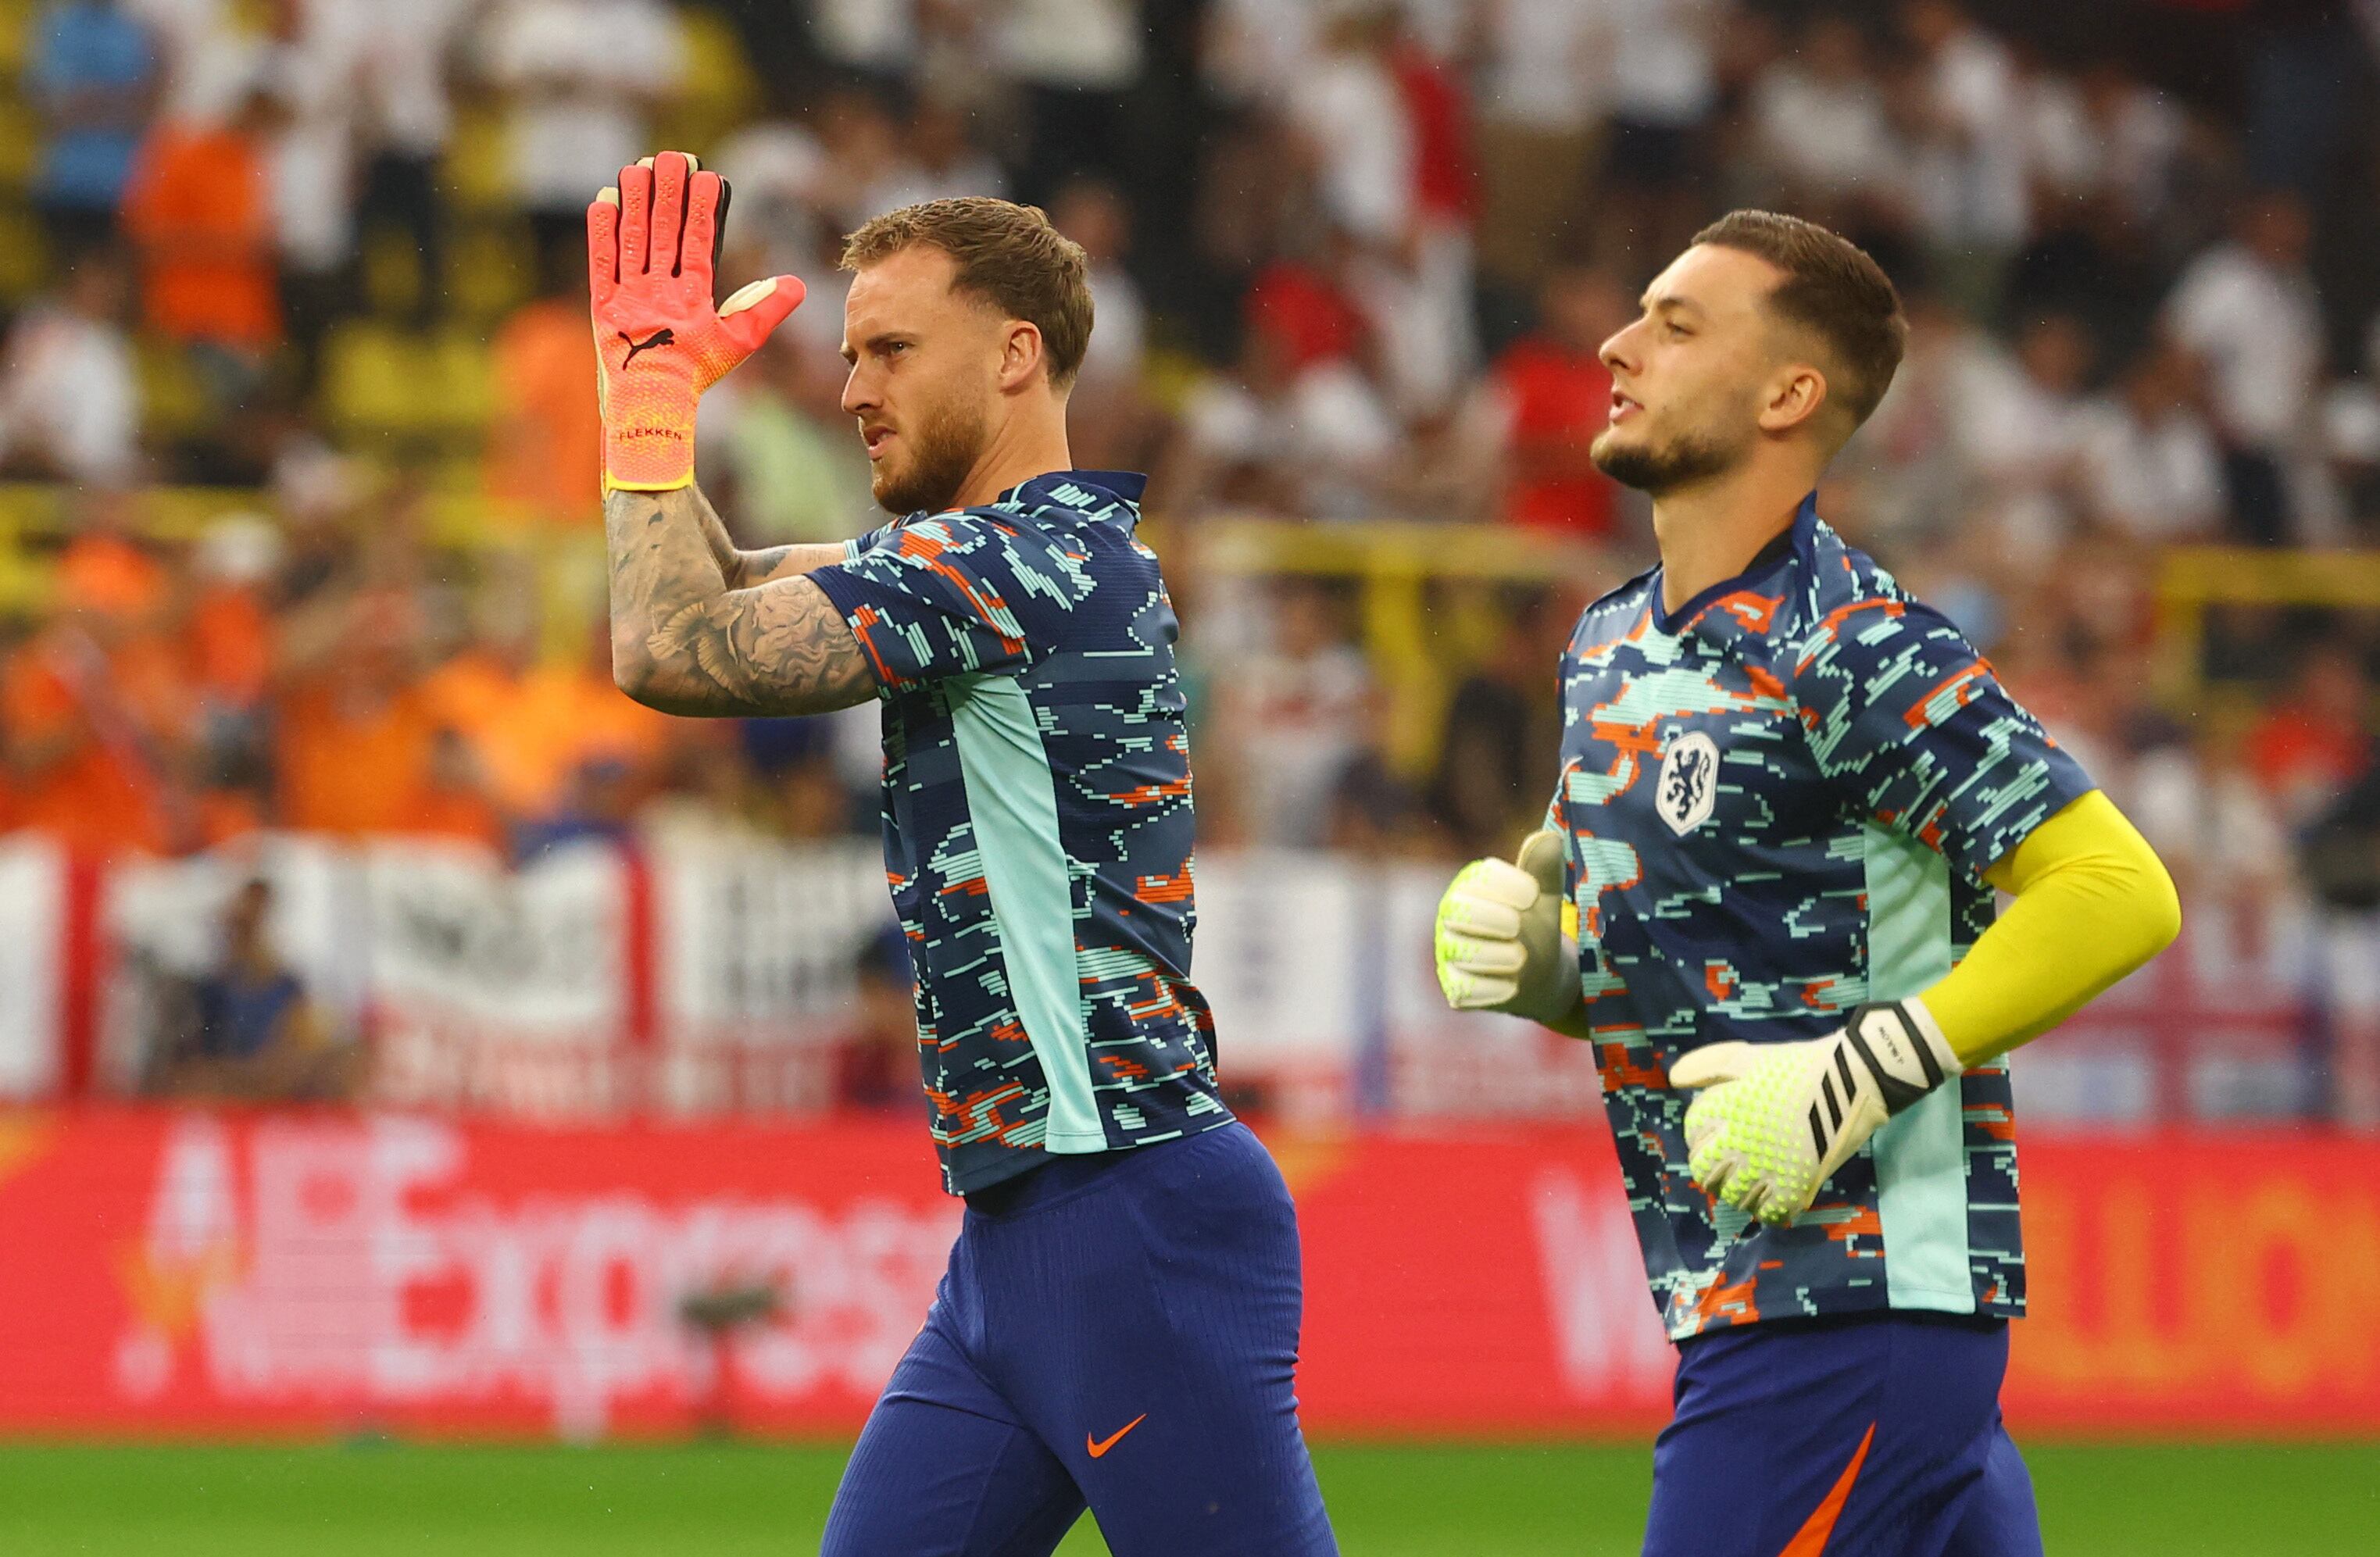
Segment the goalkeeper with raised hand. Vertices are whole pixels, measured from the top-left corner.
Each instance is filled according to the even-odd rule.
[[[1917,602],[1817,517],[1815,491],[1824,468],[1880,399],[1900,360],[1905,328],[1890,281],[1855,245],[1801,219],[1746,210],[1710,225],[1645,291],[1641,315],[1601,348],[1615,383],[1609,424],[1592,447],[1600,469],[1652,496],[1660,565],[1586,608],[1562,661],[1563,761],[1548,822],[1512,862],[1475,861],[1441,902],[1435,954],[1452,1005],[1522,1015],[1593,1043],[1653,1295],[1680,1350],[1673,1419],[1657,1442],[1647,1557],[2021,1557],[2042,1550],[2027,1470],[2001,1425],[1997,1398],[2024,1289],[2008,1051],[2050,1028],[2166,946],[2180,928],[2173,884],[2145,843],[1945,618]],[[2014,898],[1994,923],[1995,887]]]
[[[729,191],[717,176],[670,152],[623,171],[589,210],[591,303],[602,386],[614,677],[638,701],[683,715],[808,714],[879,699],[883,722],[882,837],[889,881],[915,967],[924,1118],[965,1217],[934,1301],[856,1444],[826,1526],[825,1557],[1042,1557],[1089,1508],[1117,1557],[1237,1552],[1325,1557],[1337,1550],[1298,1422],[1294,1384],[1303,1282],[1293,1207],[1279,1168],[1218,1093],[1212,1016],[1191,979],[1193,788],[1172,612],[1154,552],[1136,537],[1140,475],[1072,468],[1065,406],[1093,325],[1085,253],[1035,210],[991,199],[941,199],[880,214],[845,240],[844,395],[892,523],[847,544],[740,552],[694,483],[692,436],[699,395],[759,345],[802,298],[792,277],[760,281],[714,308],[712,263]]]

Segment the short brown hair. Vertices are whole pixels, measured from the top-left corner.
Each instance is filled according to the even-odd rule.
[[[1767,301],[1784,319],[1818,335],[1846,379],[1838,386],[1854,428],[1867,419],[1884,395],[1902,358],[1907,328],[1897,290],[1872,256],[1837,233],[1798,217],[1758,210],[1737,210],[1697,233],[1694,244],[1723,246],[1760,257],[1785,274]]]
[[[930,201],[896,209],[868,221],[846,237],[840,264],[855,272],[914,247],[928,246],[948,253],[957,267],[953,287],[974,294],[1015,319],[1033,323],[1040,331],[1051,385],[1066,388],[1082,364],[1094,322],[1083,248],[1056,230],[1041,209],[988,197],[963,197]]]

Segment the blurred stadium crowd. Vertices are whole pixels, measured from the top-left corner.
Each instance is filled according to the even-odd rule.
[[[1154,471],[1149,507],[1186,625],[1204,840],[1448,857],[1506,847],[1537,815],[1553,762],[1553,657],[1582,600],[1650,561],[1645,514],[1586,461],[1609,391],[1595,351],[1652,272],[1722,209],[1767,204],[1831,223],[1870,247],[1903,287],[1913,328],[1907,365],[1823,501],[1828,518],[1950,613],[2145,829],[2195,899],[2316,901],[2334,984],[2380,964],[2380,784],[2371,756],[2380,511],[2379,6],[2371,0],[0,0],[0,824],[52,830],[86,853],[190,852],[262,827],[466,837],[517,859],[565,838],[655,829],[809,839],[873,829],[874,717],[709,724],[660,719],[612,692],[603,635],[594,398],[582,301],[581,212],[619,164],[662,143],[698,150],[735,184],[727,285],[779,270],[807,278],[810,302],[704,409],[703,479],[747,544],[833,538],[870,526],[864,456],[840,412],[838,236],[876,211],[936,194],[994,193],[1040,202],[1092,255],[1099,325],[1074,408],[1077,462]]]

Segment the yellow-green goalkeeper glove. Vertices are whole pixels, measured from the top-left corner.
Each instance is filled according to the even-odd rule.
[[[1560,1028],[1566,1025],[1581,1001],[1578,947],[1560,931],[1565,843],[1560,832],[1547,828],[1526,838],[1514,863],[1491,858],[1474,860],[1458,873],[1441,899],[1435,920],[1434,958],[1440,987],[1450,1005],[1457,1010],[1509,1013]]]
[[[696,408],[702,393],[755,351],[803,299],[804,284],[788,274],[755,282],[713,309],[714,270],[730,197],[726,183],[683,153],[668,152],[621,170],[619,185],[602,189],[588,211],[592,317],[599,360],[605,490],[668,491],[692,483]]]
[[[1818,1040],[1768,1044],[1726,1041],[1691,1051],[1669,1068],[1670,1081],[1679,1089],[1706,1089],[1688,1108],[1684,1122],[1692,1176],[1718,1199],[1773,1225],[1789,1222],[1812,1204],[1820,1187],[1887,1121],[1962,1071],[1963,1066],[1922,1002],[1915,999],[1857,1006],[1843,1028]]]

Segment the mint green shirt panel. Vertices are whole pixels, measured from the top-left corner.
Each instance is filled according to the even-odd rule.
[[[1102,1152],[1110,1144],[1097,1110],[1081,1004],[1069,865],[1059,830],[1055,784],[1031,701],[1022,684],[1009,675],[959,676],[945,684],[968,808],[1014,1004],[1049,1090],[1044,1149],[1058,1154]]]
[[[1976,1303],[1968,1267],[1968,1204],[1961,1089],[1954,1078],[1884,1125],[1872,1138],[1889,1304],[1894,1308],[1973,1313]],[[1952,908],[1948,860],[1924,844],[1870,821],[1864,826],[1864,847],[1870,932],[1868,998],[1881,1002],[1916,995],[1950,973]]]

